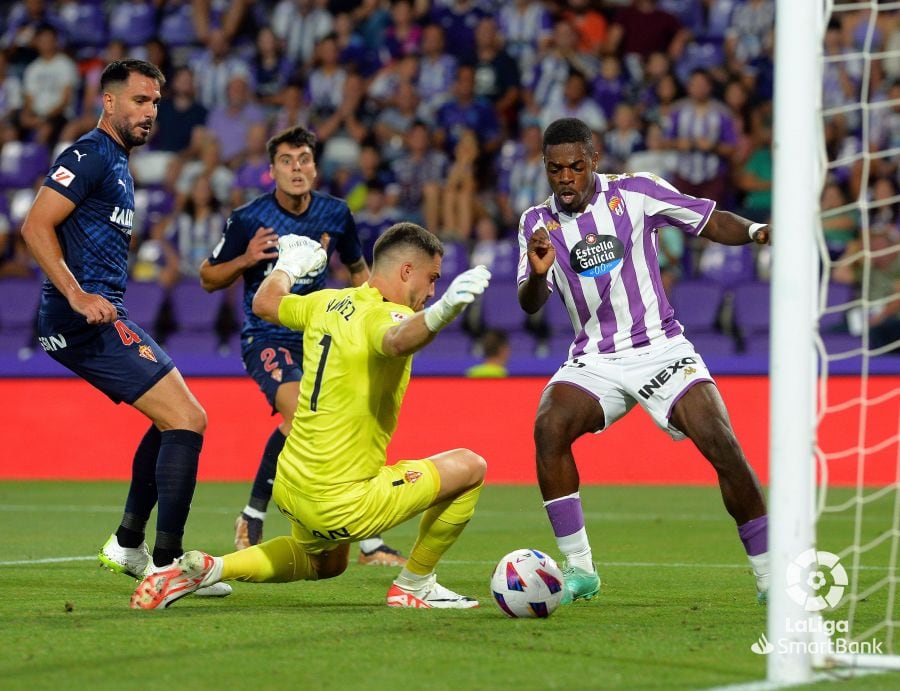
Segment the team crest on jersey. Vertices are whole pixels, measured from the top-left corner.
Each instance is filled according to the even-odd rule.
[[[59,166],[51,176],[52,180],[65,187],[68,188],[76,176],[73,172],[63,166]]]
[[[624,256],[624,247],[621,241],[615,236],[598,235],[594,233],[589,233],[573,247],[570,253],[570,264],[572,269],[581,276],[587,278],[594,278],[608,273],[621,264]]]
[[[150,346],[145,344],[139,346],[138,351],[138,355],[143,358],[156,363],[157,361],[155,354]]]
[[[408,319],[409,315],[399,312],[393,311],[390,314],[393,322],[398,322]]]
[[[546,230],[549,232],[554,230],[558,230],[561,226],[557,221],[550,219],[546,224]]]
[[[283,377],[283,369],[279,367],[272,370],[271,374],[271,378],[280,383]]]
[[[405,472],[404,476],[407,483],[414,484],[422,475],[422,473],[418,471],[412,471],[410,470]]]
[[[616,196],[612,196],[608,201],[608,208],[618,216],[622,216],[624,212],[624,206],[622,201],[620,197]]]

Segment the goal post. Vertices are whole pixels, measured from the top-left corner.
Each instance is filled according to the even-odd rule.
[[[769,549],[771,564],[767,628],[770,642],[775,646],[767,661],[767,678],[772,682],[789,684],[811,681],[813,663],[808,652],[809,633],[789,630],[788,623],[807,618],[802,606],[789,597],[786,585],[787,570],[794,559],[814,546],[815,421],[816,365],[815,346],[818,269],[817,239],[819,196],[824,174],[820,157],[821,119],[821,59],[825,9],[819,1],[779,0],[776,7],[773,160],[774,164],[770,365],[770,444]],[[782,641],[801,644],[786,646],[778,645]]]
[[[872,372],[900,373],[900,351],[896,335],[872,337],[884,306],[900,301],[900,293],[882,279],[900,263],[900,196],[896,179],[900,163],[900,97],[896,91],[900,80],[900,0],[776,0],[773,160],[774,164],[770,365],[769,524],[770,581],[767,620],[767,682],[776,687],[815,681],[818,670],[900,670],[897,641],[900,619],[900,388]],[[858,247],[843,252],[827,247],[822,223],[841,215],[857,218]],[[856,90],[855,96],[836,103],[822,88],[836,72]],[[826,147],[826,136],[840,119],[853,123],[846,141],[856,138],[855,147]],[[849,194],[843,205],[829,207],[821,201],[826,182],[842,179]],[[830,20],[853,27],[854,37],[838,49],[825,38]],[[883,76],[892,60],[892,82]],[[877,192],[890,177],[887,194]],[[841,380],[832,370],[850,374]]]

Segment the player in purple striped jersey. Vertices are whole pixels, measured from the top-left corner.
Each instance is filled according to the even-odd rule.
[[[587,537],[579,493],[579,476],[570,445],[580,436],[605,430],[638,402],[675,441],[689,437],[716,470],[725,506],[734,519],[757,579],[758,600],[765,601],[768,586],[767,519],[764,496],[733,432],[724,403],[701,357],[686,338],[663,291],[658,262],[657,229],[669,225],[726,245],[768,244],[771,228],[716,209],[715,202],[682,194],[653,174],[609,175],[594,172],[600,156],[594,150],[591,129],[579,119],[569,118],[553,121],[544,132],[543,149],[546,174],[553,193],[547,200],[522,213],[519,230],[518,298],[527,313],[538,311],[554,290],[562,296],[576,333],[567,359],[543,391],[534,428],[538,478],[545,506],[560,549],[566,558],[566,593],[563,602],[593,598],[600,586]]]

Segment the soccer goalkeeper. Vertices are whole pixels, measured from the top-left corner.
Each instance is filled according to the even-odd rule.
[[[437,237],[411,222],[392,226],[376,243],[370,281],[355,289],[325,290],[301,296],[289,293],[294,281],[325,264],[325,251],[311,239],[288,235],[279,240],[279,260],[254,297],[253,311],[264,319],[304,333],[304,363],[295,422],[278,461],[273,497],[280,511],[292,522],[292,533],[219,558],[194,550],[141,582],[130,599],[132,608],[151,609],[164,607],[199,588],[221,581],[281,582],[324,579],[340,575],[347,568],[349,544],[387,530],[422,513],[418,537],[407,562],[387,592],[387,606],[423,608],[473,608],[479,602],[438,585],[434,571],[437,562],[458,537],[473,514],[487,468],[484,459],[468,449],[458,449],[386,466],[386,449],[395,428],[410,373],[411,355],[425,346],[487,287],[491,274],[481,265],[458,276],[439,300],[423,309],[440,276],[443,248]]]

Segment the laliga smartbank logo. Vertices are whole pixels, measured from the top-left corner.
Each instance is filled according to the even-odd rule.
[[[838,556],[830,552],[809,549],[797,557],[787,568],[787,592],[790,598],[809,612],[818,612],[824,609],[836,607],[842,598],[848,582],[847,572],[840,563]]]
[[[837,555],[826,551],[809,549],[792,561],[787,568],[785,585],[788,596],[811,614],[806,619],[787,618],[784,630],[789,634],[807,634],[804,640],[795,640],[792,636],[771,641],[763,634],[750,647],[752,652],[759,655],[768,655],[776,650],[783,654],[833,654],[837,653],[866,654],[883,654],[883,641],[854,641],[847,638],[849,631],[849,620],[824,620],[818,613],[825,609],[833,609],[841,602],[848,582],[848,576]]]

